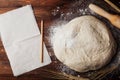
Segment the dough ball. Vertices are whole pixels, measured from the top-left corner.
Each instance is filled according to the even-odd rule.
[[[105,24],[96,18],[92,16],[83,16],[76,18],[70,21],[70,22],[58,29],[56,31],[53,36],[52,40],[53,42],[53,46],[54,52],[57,58],[64,64],[74,70],[80,72],[85,72],[91,70],[95,70],[100,68],[107,64],[111,59],[115,53],[116,45],[116,44],[113,38],[111,33],[105,25]]]

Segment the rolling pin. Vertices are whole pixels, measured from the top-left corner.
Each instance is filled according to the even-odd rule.
[[[91,4],[90,3],[89,8],[92,10],[96,13],[106,18],[115,26],[120,29],[120,16],[118,15],[114,15],[107,12],[101,8],[93,4]]]

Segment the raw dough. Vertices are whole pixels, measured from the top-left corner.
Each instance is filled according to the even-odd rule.
[[[79,17],[72,20],[64,26],[56,30],[52,39],[53,43],[53,46],[54,52],[57,58],[66,65],[72,69],[79,72],[85,72],[91,70],[95,70],[100,68],[109,62],[115,53],[116,45],[114,40],[110,32],[107,28],[104,23],[103,23],[99,20],[92,16],[81,16],[83,17]]]

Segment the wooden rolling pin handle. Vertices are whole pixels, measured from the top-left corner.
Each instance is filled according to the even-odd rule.
[[[89,8],[95,12],[96,13],[108,19],[109,21],[111,19],[111,15],[112,17],[113,15],[107,12],[101,8],[93,4],[91,4],[90,3]]]
[[[93,4],[91,4],[90,3],[89,8],[95,12],[96,13],[106,18],[115,26],[119,28],[120,28],[120,16],[118,15],[114,15],[107,12],[101,8]]]

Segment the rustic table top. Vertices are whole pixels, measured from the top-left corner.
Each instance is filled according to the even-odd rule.
[[[47,47],[49,54],[52,55],[53,53],[53,49],[52,51],[51,46],[47,38],[49,35],[49,24],[50,26],[52,22],[58,17],[59,17],[59,13],[55,15],[57,15],[58,16],[54,16],[54,9],[58,6],[60,6],[63,11],[64,11],[70,6],[68,5],[77,0],[0,0],[0,14],[4,13],[11,10],[21,7],[28,4],[31,4],[33,8],[34,12],[39,28],[40,28],[40,23],[41,19],[44,19],[45,22],[44,27],[44,41]],[[9,61],[8,59],[5,51],[1,41],[0,42],[0,80],[45,80],[44,78],[40,77],[41,73],[41,69],[47,68],[47,67],[55,69],[54,68],[52,64],[51,64],[43,68],[40,68],[24,74],[18,77],[14,77],[10,66]]]
[[[50,44],[49,46],[48,42],[45,37],[48,35],[47,31],[49,26],[53,19],[54,21],[55,17],[53,17],[52,13],[54,8],[56,8],[56,6],[60,6],[68,4],[73,1],[71,0],[0,0],[0,14],[4,13],[11,10],[21,7],[28,4],[31,4],[33,8],[37,22],[39,27],[40,27],[40,20],[43,19],[44,19],[45,23],[44,28],[44,40],[48,50],[50,51],[48,52],[51,52],[50,48]],[[35,70],[25,74],[21,76],[16,78],[17,77],[13,77],[12,71],[10,66],[9,61],[8,59],[5,51],[1,41],[0,42],[0,80],[19,80],[17,79],[24,80],[44,80],[38,76],[42,73],[40,73],[40,69]]]

